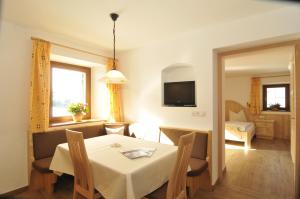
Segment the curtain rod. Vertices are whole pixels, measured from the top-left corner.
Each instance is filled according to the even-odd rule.
[[[53,45],[60,47],[66,48],[69,49],[76,51],[81,52],[92,55],[102,57],[107,59],[111,59],[111,57],[109,57],[99,54],[95,53],[80,49],[72,47],[71,47],[61,44],[54,42],[49,41],[39,38],[35,37],[31,37],[31,40],[37,40],[49,42]]]
[[[290,77],[291,76],[287,74],[285,75],[274,75],[266,76],[262,76],[252,77],[255,78],[272,78],[275,77],[273,78],[278,77],[286,77],[286,76]]]

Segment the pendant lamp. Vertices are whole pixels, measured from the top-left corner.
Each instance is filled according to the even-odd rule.
[[[105,78],[106,83],[111,84],[122,84],[126,83],[127,79],[125,77],[121,72],[116,69],[115,58],[115,26],[115,22],[119,16],[119,15],[115,13],[111,13],[110,15],[112,20],[113,20],[114,25],[113,28],[113,63],[112,70],[108,71],[105,75],[104,80]]]

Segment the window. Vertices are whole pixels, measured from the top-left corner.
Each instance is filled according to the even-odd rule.
[[[277,109],[283,111],[290,111],[290,99],[289,84],[276,84],[274,85],[263,85],[263,110],[273,110],[274,106],[274,105],[279,104],[277,108],[275,105],[275,109]]]
[[[69,103],[75,102],[79,102],[86,103],[90,106],[90,101],[91,79],[91,72],[90,68],[72,65],[61,63],[55,62],[51,62],[51,83],[50,106],[50,123],[72,121],[71,113],[67,112],[67,107]],[[90,112],[84,116],[85,120],[90,118]]]

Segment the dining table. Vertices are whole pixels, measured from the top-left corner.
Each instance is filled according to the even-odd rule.
[[[100,192],[103,197],[107,199],[140,199],[162,186],[167,182],[175,164],[177,155],[177,146],[169,145],[116,134],[111,134],[87,139],[84,140],[88,158],[89,159],[93,174],[95,189]],[[64,143],[57,146],[50,167],[55,173],[59,174],[66,173],[64,174],[74,175],[72,161],[69,152],[68,143]],[[132,149],[138,149],[141,148],[150,148],[155,149],[154,153],[149,157],[141,157],[133,159],[128,158],[121,152]]]

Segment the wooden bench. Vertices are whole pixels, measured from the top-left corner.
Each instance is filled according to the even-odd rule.
[[[128,123],[98,123],[94,124],[90,124],[86,125],[82,124],[77,127],[67,126],[58,128],[45,132],[33,133],[33,150],[34,160],[32,163],[33,170],[32,171],[30,183],[31,188],[36,190],[40,189],[44,189],[48,193],[53,193],[54,189],[54,185],[57,180],[57,176],[49,168],[57,145],[67,142],[65,130],[67,128],[71,130],[82,132],[85,139],[99,136],[106,135],[105,127],[113,128],[117,128],[121,126],[125,126],[124,135],[129,136],[129,132]]]

